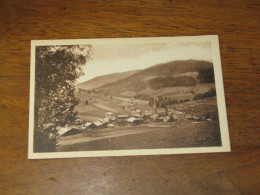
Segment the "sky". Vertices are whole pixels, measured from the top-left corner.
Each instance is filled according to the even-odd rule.
[[[92,59],[85,64],[84,69],[84,75],[79,78],[77,82],[84,82],[98,76],[120,72],[123,72],[131,70],[144,69],[157,64],[177,60],[187,60],[191,59],[198,60],[203,60],[212,62],[211,55],[211,48],[209,42],[198,42],[190,43],[184,42],[186,43],[163,43],[129,44],[122,44],[104,45],[100,44],[96,45],[93,45],[91,57]]]

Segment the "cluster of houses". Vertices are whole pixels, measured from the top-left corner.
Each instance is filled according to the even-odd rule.
[[[201,117],[190,115],[180,111],[169,109],[164,112],[160,113],[149,111],[145,111],[143,112],[131,105],[125,109],[131,114],[127,115],[128,114],[117,115],[111,112],[106,112],[105,117],[101,119],[97,119],[97,120],[93,122],[89,121],[85,123],[78,119],[77,118],[76,122],[74,126],[70,126],[60,127],[58,130],[59,135],[66,136],[81,133],[87,130],[94,130],[98,129],[111,128],[117,126],[133,126],[140,125],[145,123],[154,122],[169,122],[178,121],[180,117],[188,121],[199,121],[210,120],[203,116],[199,116]]]
[[[119,115],[117,115],[111,112],[107,112],[105,113],[105,117],[101,119],[97,119],[96,121],[92,122],[89,121],[85,123],[78,119],[75,121],[75,125],[71,126],[60,127],[58,130],[59,135],[65,136],[77,134],[87,130],[103,129],[105,128],[119,126],[133,126],[140,125],[144,123],[153,122],[171,122],[175,120],[178,120],[177,116],[176,116],[172,114],[158,113],[154,113],[150,111],[145,111],[143,114],[141,110],[135,109],[131,109],[130,107],[131,113],[130,115],[125,114]]]

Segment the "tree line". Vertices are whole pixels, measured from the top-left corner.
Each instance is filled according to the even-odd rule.
[[[156,107],[166,108],[167,106],[175,104],[182,103],[190,101],[189,99],[184,99],[186,98],[180,99],[178,100],[170,97],[164,96],[160,96],[162,95],[157,96],[157,98],[154,98],[149,95],[145,94],[138,94],[133,97],[136,99],[149,101],[149,106],[150,106],[154,107],[152,106],[156,105]]]
[[[187,86],[195,86],[197,83],[196,79],[194,77],[190,76],[180,76],[176,77],[159,77],[149,80],[149,84],[152,89],[156,90],[162,88],[170,87]],[[214,83],[215,81],[214,76],[214,72],[213,68],[201,68],[198,70],[198,74],[199,73],[197,78],[200,84],[208,83]]]

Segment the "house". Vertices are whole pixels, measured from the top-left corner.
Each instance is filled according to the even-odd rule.
[[[156,121],[159,115],[157,114],[153,114],[151,117],[152,120]]]
[[[126,115],[117,115],[117,125],[121,126],[125,126],[127,122],[126,119],[130,116]]]
[[[168,116],[164,116],[166,117],[163,117],[163,122],[170,122],[171,120],[172,119]]]
[[[96,125],[95,124],[91,122],[87,122],[85,125],[85,128],[88,129],[95,129],[96,127]]]
[[[109,120],[110,119],[105,119],[107,118],[103,119],[98,119],[97,121],[102,123],[102,128],[106,128],[108,124]]]
[[[142,121],[140,119],[133,117],[131,117],[127,119],[127,121],[129,124],[134,126],[137,125],[141,124]]]
[[[96,127],[96,129],[100,129],[104,128],[104,124],[100,121],[98,120],[94,122],[94,124]]]
[[[142,117],[146,122],[147,120],[147,122],[152,120],[151,117],[153,114],[153,113],[149,111],[145,111],[143,115],[142,115],[139,117],[144,116]]]
[[[106,128],[109,122],[109,119],[105,118],[106,119],[96,119],[98,120],[92,123],[96,126],[95,128],[97,129]]]
[[[171,122],[175,121],[174,116],[167,116],[163,117],[163,122]]]

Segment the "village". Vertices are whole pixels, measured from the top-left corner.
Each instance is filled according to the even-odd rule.
[[[89,131],[98,130],[100,129],[121,127],[128,126],[133,126],[144,125],[150,123],[156,123],[154,124],[163,123],[171,123],[179,121],[184,121],[191,122],[195,123],[201,121],[210,121],[213,119],[209,113],[201,115],[195,114],[192,112],[188,112],[184,109],[182,104],[181,104],[174,108],[176,109],[168,108],[158,111],[156,106],[154,106],[152,111],[144,110],[137,108],[136,101],[133,97],[132,102],[128,105],[124,107],[127,114],[116,114],[110,111],[104,113],[104,117],[98,119],[94,121],[88,121],[78,118],[73,125],[67,125],[64,127],[60,127],[57,129],[60,136],[68,136],[78,134]],[[196,104],[202,104],[207,100],[198,100]],[[197,107],[193,105],[189,105],[188,108],[193,109],[191,108]]]

